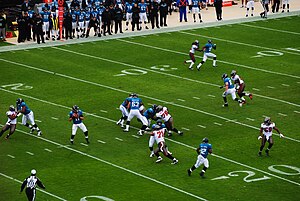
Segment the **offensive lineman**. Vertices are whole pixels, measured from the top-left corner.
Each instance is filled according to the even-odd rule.
[[[20,192],[21,194],[24,189],[26,185],[25,193],[26,191],[26,195],[29,201],[34,201],[36,197],[36,186],[37,184],[40,188],[45,189],[45,187],[41,181],[37,176],[36,178],[36,170],[32,169],[34,170],[31,170],[31,176],[27,177],[22,184]]]
[[[280,138],[284,138],[284,136],[279,130],[276,126],[275,128],[275,123],[271,122],[271,118],[269,117],[265,117],[264,121],[261,125],[260,131],[260,135],[258,136],[258,140],[262,139],[261,140],[261,146],[258,155],[260,156],[262,155],[262,151],[264,147],[266,142],[270,143],[269,144],[268,148],[265,151],[267,156],[269,156],[269,152],[274,143],[273,140],[272,135],[273,129],[277,131],[280,137]]]
[[[183,63],[191,63],[189,67],[190,70],[193,70],[193,66],[196,61],[194,54],[195,54],[195,51],[200,51],[200,52],[203,50],[199,50],[199,41],[197,40],[194,41],[196,42],[193,42],[189,52],[190,60],[187,60]]]
[[[69,116],[69,121],[73,121],[72,132],[70,140],[71,144],[74,144],[74,139],[78,128],[80,128],[83,132],[84,133],[87,144],[89,144],[88,133],[88,131],[86,127],[83,123],[82,121],[84,120],[83,113],[76,104],[72,107],[72,111],[70,111]]]
[[[127,108],[129,104],[129,101],[132,96],[132,94],[129,94],[129,97],[128,97],[123,101],[119,107],[120,110],[122,114],[122,116],[116,123],[116,124],[121,126],[122,129],[124,126],[124,120],[125,122],[128,117],[128,108]]]
[[[7,139],[8,139],[14,132],[16,128],[17,120],[17,113],[13,105],[12,105],[9,107],[9,111],[6,112],[6,114],[8,118],[7,122],[6,123],[3,127],[1,131],[0,132],[0,138],[3,134],[3,133],[9,129],[10,130],[6,137],[4,138]]]
[[[208,138],[205,137],[202,141],[202,142],[196,150],[197,154],[198,152],[198,157],[196,163],[191,168],[187,170],[189,176],[191,176],[191,173],[201,165],[203,164],[204,166],[200,174],[201,177],[204,177],[204,173],[205,173],[209,166],[209,162],[207,158],[208,154],[212,154],[212,145],[207,142],[209,142]]]
[[[216,44],[213,44],[211,40],[208,40],[208,42],[202,49],[204,53],[203,60],[199,63],[197,67],[198,71],[199,71],[201,67],[206,61],[208,57],[213,57],[213,67],[217,67],[216,60],[217,59],[216,55],[211,52],[213,48],[215,51],[216,49]]]

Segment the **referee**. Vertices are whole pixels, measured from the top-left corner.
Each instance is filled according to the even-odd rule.
[[[27,177],[24,181],[21,187],[21,189],[20,193],[22,192],[26,185],[25,193],[26,191],[26,195],[29,201],[34,201],[36,196],[36,186],[37,184],[40,188],[45,189],[45,187],[41,181],[36,176],[36,170],[32,169],[34,170],[31,170],[31,176]]]

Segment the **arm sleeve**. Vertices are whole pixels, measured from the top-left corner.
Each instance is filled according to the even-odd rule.
[[[41,179],[37,179],[37,184],[40,188],[45,189],[45,187],[41,181],[39,180]]]
[[[25,187],[27,183],[27,179],[25,179],[21,186],[21,188],[20,192],[22,192]]]

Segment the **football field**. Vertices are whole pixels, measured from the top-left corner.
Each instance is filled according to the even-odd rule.
[[[0,138],[0,200],[18,201],[26,199],[25,193],[19,194],[21,183],[30,173],[31,169],[37,169],[37,175],[43,182],[47,189],[37,191],[37,200],[68,200],[72,201],[97,200],[213,200],[282,201],[300,200],[300,134],[298,125],[300,117],[300,16],[289,17],[203,28],[159,33],[154,34],[49,47],[5,52],[0,53],[0,120],[1,128],[7,119],[5,113],[10,105],[15,105],[16,98],[23,98],[35,115],[36,122],[44,134],[40,137],[30,133],[28,128],[20,124],[22,117],[18,118],[17,131],[7,140],[3,139],[7,132]],[[122,116],[118,106],[132,92],[137,93],[147,109],[154,104],[166,106],[174,119],[174,126],[185,133],[182,137],[174,133],[172,137],[165,137],[169,149],[180,162],[171,166],[171,160],[165,157],[161,163],[155,164],[156,158],[149,158],[148,135],[136,135],[142,124],[133,118],[129,133],[124,132],[115,122]],[[222,95],[224,89],[219,88],[223,83],[221,77],[224,72],[228,74],[234,69],[246,82],[246,91],[253,93],[253,101],[246,97],[247,103],[241,107],[228,96],[229,107],[224,109]],[[217,55],[217,67],[213,68],[211,58],[197,72],[196,65],[202,60],[203,52],[196,52],[196,63],[192,71],[183,62],[189,58],[189,52],[192,42],[198,40],[202,48],[209,38],[218,46],[213,52]],[[273,132],[274,145],[267,157],[264,151],[262,157],[257,156],[260,145],[258,138],[260,125],[263,121],[265,116],[269,116],[286,138],[280,138],[277,133]],[[186,171],[195,163],[197,156],[196,149],[204,137],[208,137],[213,149],[213,154],[208,156],[209,166],[204,179],[199,176],[202,166],[188,176]],[[73,146],[69,143],[72,123],[68,121],[68,114],[75,103],[83,110],[85,118],[84,122],[89,131],[90,144],[86,145],[83,133],[78,129]]]

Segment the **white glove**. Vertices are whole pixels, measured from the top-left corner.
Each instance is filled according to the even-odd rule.
[[[284,135],[280,133],[280,135],[279,133],[280,138],[284,138]]]
[[[262,139],[262,136],[258,136],[258,140]]]

